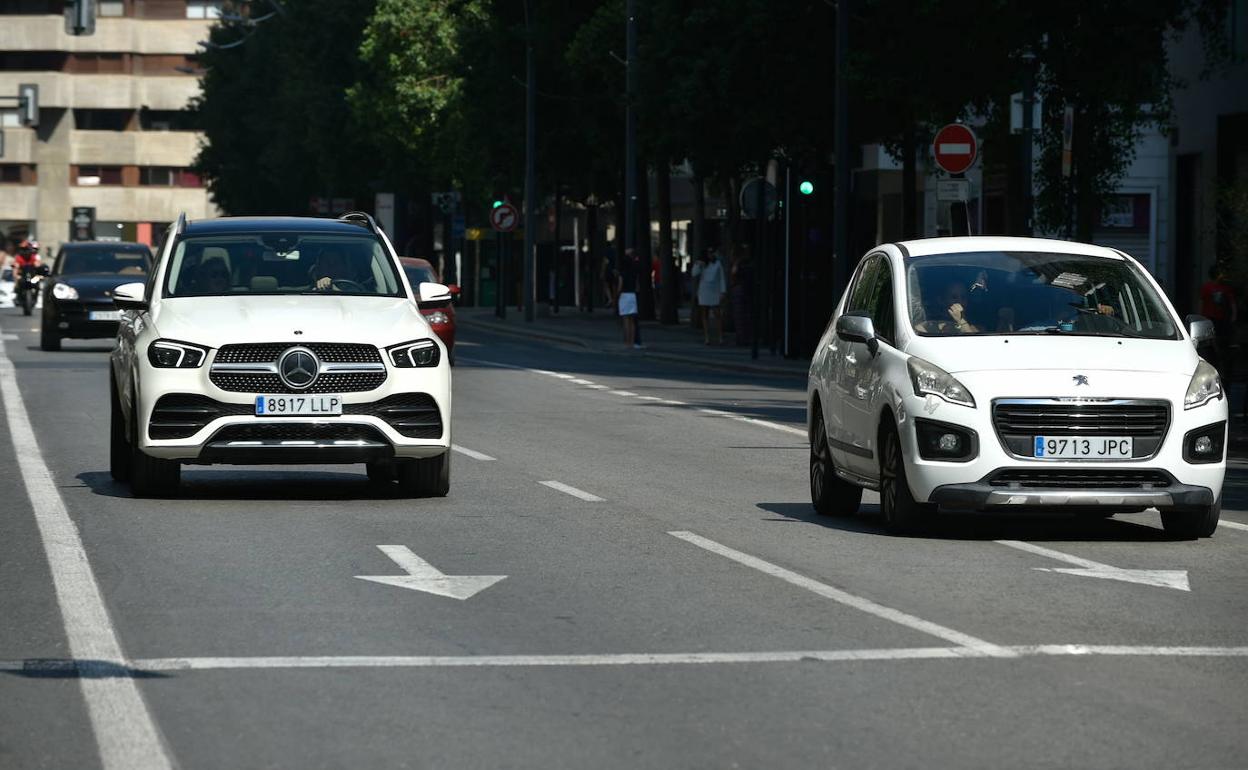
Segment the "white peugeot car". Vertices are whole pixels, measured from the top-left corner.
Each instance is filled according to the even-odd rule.
[[[974,512],[1063,512],[1102,516],[1158,508],[1165,531],[1180,538],[1208,537],[1220,519],[1228,411],[1218,373],[1197,354],[1196,345],[1212,337],[1211,322],[1191,315],[1184,326],[1154,280],[1134,259],[1114,249],[1043,239],[972,237],[920,240],[879,246],[862,259],[811,361],[808,392],[811,495],[816,510],[829,515],[856,512],[864,488],[879,491],[885,523],[894,531],[912,531],[938,510]]]
[[[411,288],[386,236],[366,214],[349,214],[339,219],[287,218],[226,218],[188,223],[183,216],[169,230],[147,282],[123,285],[114,291],[114,302],[123,312],[111,365],[111,474],[141,496],[174,494],[183,464],[365,463],[370,478],[382,484],[397,481],[405,494],[443,497],[449,490],[451,431],[451,375],[444,347],[423,317],[418,304],[450,303],[448,287],[428,282]]]

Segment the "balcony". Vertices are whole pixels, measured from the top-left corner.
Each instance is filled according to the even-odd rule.
[[[204,188],[102,186],[98,187],[70,187],[69,192],[70,206],[95,206],[97,221],[139,222],[173,222],[181,212],[185,212],[190,219],[200,219],[218,216],[218,212]]]
[[[0,93],[17,94],[19,84],[34,83],[39,85],[39,99],[41,106],[52,108],[137,109],[141,107],[157,110],[185,110],[189,101],[200,92],[198,79],[192,76],[174,77],[120,75],[70,74],[55,72],[0,72]]]
[[[97,18],[95,35],[86,36],[72,36],[65,34],[63,17],[48,15],[34,16],[6,15],[0,27],[0,50],[13,51],[54,51],[163,54],[190,54],[199,52],[198,41],[208,39],[208,30],[212,22],[203,20],[159,20],[132,18]]]
[[[33,221],[37,219],[38,209],[38,188],[34,186],[0,184],[0,221]]]
[[[150,132],[130,131],[100,131],[78,130],[71,133],[70,163],[80,165],[123,165],[189,167],[198,153],[203,134],[195,132],[154,131]]]
[[[4,142],[5,148],[4,156],[0,159],[1,163],[35,163],[35,131],[31,129],[10,127],[3,127],[5,138]]]

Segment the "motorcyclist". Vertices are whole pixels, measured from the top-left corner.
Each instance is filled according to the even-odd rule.
[[[33,269],[39,267],[40,263],[39,249],[40,245],[38,241],[27,238],[22,240],[17,246],[13,264],[15,282],[19,280],[24,272],[28,269]]]

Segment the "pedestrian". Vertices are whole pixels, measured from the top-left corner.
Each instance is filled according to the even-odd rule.
[[[641,266],[632,248],[625,250],[624,257],[621,261],[617,285],[617,301],[618,311],[623,323],[623,339],[626,346],[630,345],[635,349],[642,349],[638,319],[637,286]]]
[[[694,329],[704,328],[703,309],[698,299],[698,289],[701,275],[708,257],[707,253],[696,256],[690,268],[691,323]]]
[[[601,273],[602,277],[605,307],[609,309],[615,306],[617,298],[618,276],[618,272],[609,257],[603,257],[603,265]]]
[[[1214,323],[1214,348],[1215,364],[1224,382],[1229,386],[1233,372],[1233,357],[1232,349],[1235,339],[1235,325],[1237,321],[1237,297],[1234,289],[1227,280],[1225,267],[1221,264],[1215,264],[1208,273],[1209,279],[1201,286],[1201,313]]]
[[[707,252],[707,260],[702,266],[699,277],[697,291],[697,303],[703,313],[702,322],[705,345],[722,345],[723,329],[722,304],[727,288],[726,276],[717,252],[712,249]],[[711,331],[713,325],[715,341],[711,341]]]

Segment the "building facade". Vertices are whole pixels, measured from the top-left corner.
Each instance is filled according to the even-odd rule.
[[[221,0],[98,0],[94,34],[74,36],[67,33],[64,0],[5,0],[0,3],[0,96],[16,97],[21,87],[33,83],[38,89],[38,125],[23,127],[14,100],[0,101],[0,129],[5,133],[0,161],[0,237],[10,241],[29,235],[40,240],[47,255],[73,236],[152,243],[181,211],[194,218],[215,216],[217,212],[199,178],[190,170],[203,136],[192,128],[187,106],[199,92],[199,71],[195,56],[221,8]],[[80,225],[91,215],[93,231],[70,226],[77,213]]]

